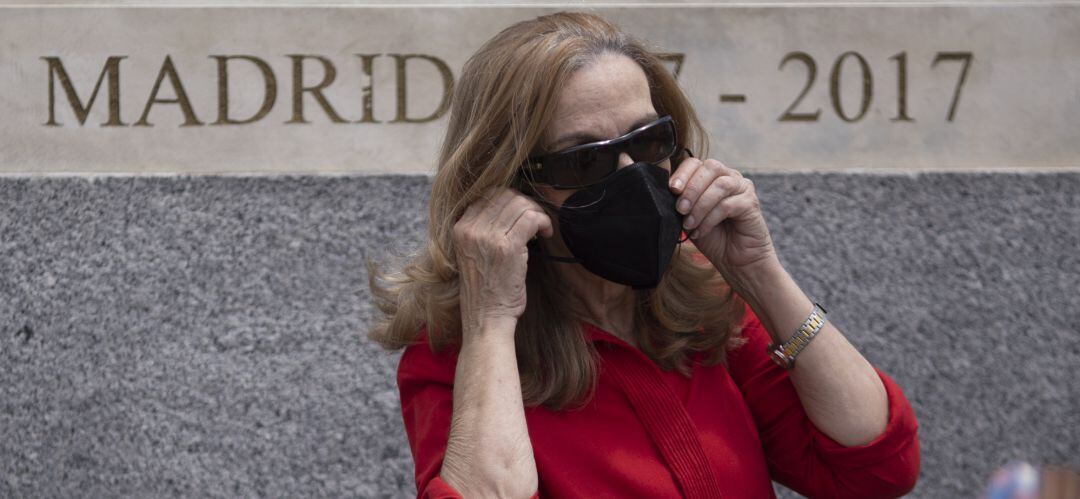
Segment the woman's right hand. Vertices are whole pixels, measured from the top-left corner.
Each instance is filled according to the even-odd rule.
[[[453,413],[447,445],[440,474],[447,483],[465,496],[527,497],[538,489],[538,476],[525,416],[518,368],[516,359],[514,334],[517,320],[524,312],[526,300],[525,282],[528,260],[527,242],[538,234],[548,238],[553,235],[552,221],[535,201],[510,188],[491,189],[469,206],[454,227],[453,234],[459,277],[459,293],[462,318],[462,344],[458,356],[453,389]]]
[[[552,221],[539,204],[515,189],[502,187],[492,189],[468,207],[454,226],[453,234],[460,282],[460,306],[463,324],[463,334],[480,333],[495,323],[514,323],[524,312],[526,301],[525,279],[528,259],[527,243],[535,236],[550,237],[554,235]]]

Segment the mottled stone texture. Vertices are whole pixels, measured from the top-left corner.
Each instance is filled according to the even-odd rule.
[[[375,317],[366,286],[365,259],[414,245],[424,236],[428,177],[191,177],[0,178],[0,496],[408,496],[414,493],[412,461],[402,427],[394,378],[397,357],[366,342],[363,333]],[[757,174],[755,178],[782,259],[800,284],[831,311],[833,319],[861,351],[902,385],[919,415],[924,467],[914,497],[974,497],[993,468],[1011,459],[1080,466],[1080,386],[1074,378],[1080,355],[1080,172],[1056,174],[972,173],[901,175],[819,174]]]

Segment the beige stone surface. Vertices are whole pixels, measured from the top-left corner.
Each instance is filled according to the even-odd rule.
[[[658,51],[683,55],[679,77],[712,135],[712,156],[738,168],[755,170],[851,169],[1076,168],[1080,161],[1080,3],[976,3],[949,5],[926,3],[817,5],[799,4],[650,4],[615,6],[344,6],[128,7],[122,6],[0,7],[0,173],[430,173],[447,118],[438,114],[450,78],[455,77],[466,58],[486,39],[513,22],[566,7],[605,14],[652,43]],[[226,87],[228,116],[235,120],[250,119],[274,96],[261,118],[246,124],[223,124],[219,94]],[[226,86],[218,73],[219,59],[228,58]],[[321,96],[297,90],[325,83]],[[115,69],[115,91],[110,92],[109,68]],[[86,107],[94,96],[81,124],[78,107]]]
[[[103,6],[130,5],[157,7],[182,5],[187,6],[378,6],[395,6],[400,5],[423,6],[433,5],[446,6],[454,5],[483,6],[604,6],[657,4],[662,5],[757,5],[765,4],[780,5],[786,4],[819,5],[895,4],[899,5],[930,4],[1061,4],[1070,1],[1054,0],[969,0],[961,2],[954,0],[619,0],[615,1],[601,0],[214,0],[0,0],[0,5],[14,5],[29,6],[52,5]]]

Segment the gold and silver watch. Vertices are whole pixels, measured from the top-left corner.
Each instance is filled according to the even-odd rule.
[[[788,370],[793,369],[796,357],[818,333],[826,321],[826,310],[816,302],[811,313],[791,338],[782,344],[770,343],[767,348],[770,358],[779,365]]]

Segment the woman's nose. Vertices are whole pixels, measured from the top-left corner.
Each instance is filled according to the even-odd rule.
[[[618,168],[622,168],[634,163],[633,159],[625,151],[619,154]]]

